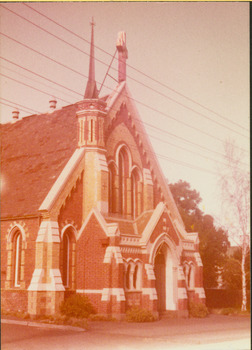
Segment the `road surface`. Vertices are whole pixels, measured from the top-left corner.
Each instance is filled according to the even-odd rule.
[[[89,330],[83,332],[64,329],[53,329],[42,327],[32,327],[23,325],[1,323],[1,340],[2,350],[70,350],[82,350],[84,349],[97,350],[101,349],[106,350],[163,350],[167,349],[200,350],[250,350],[250,317],[229,316],[211,315],[204,319],[162,319],[153,323],[143,323],[139,324],[135,323],[119,322],[90,322],[90,326]]]

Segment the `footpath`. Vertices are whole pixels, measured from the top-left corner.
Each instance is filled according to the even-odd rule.
[[[65,330],[70,330],[75,331],[82,332],[86,331],[86,329],[78,327],[66,325],[61,325],[53,324],[42,322],[36,322],[28,320],[20,320],[19,318],[10,316],[2,316],[1,319],[1,324],[6,324],[19,325],[32,327],[52,329]]]

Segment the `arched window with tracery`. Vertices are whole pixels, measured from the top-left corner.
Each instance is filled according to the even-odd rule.
[[[127,200],[127,179],[129,175],[129,157],[125,147],[122,147],[120,151],[119,150],[118,161],[118,165],[119,185],[119,203],[118,207],[119,211],[119,214],[125,214],[127,209],[127,204],[126,206]]]
[[[112,213],[116,213],[116,174],[116,168],[114,164],[112,163],[110,163],[108,167],[109,171],[109,195],[108,193],[109,201],[109,212]]]
[[[20,230],[16,231],[13,237],[13,280],[15,288],[20,286],[21,276],[21,263],[22,243],[22,236]]]

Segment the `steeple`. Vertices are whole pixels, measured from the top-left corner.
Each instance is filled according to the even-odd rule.
[[[92,19],[90,23],[91,27],[91,35],[90,52],[89,71],[89,75],[87,84],[84,96],[84,99],[97,99],[98,97],[98,91],[96,86],[95,75],[95,64],[94,59],[95,61],[94,54],[94,28],[95,22],[94,24],[93,16]]]

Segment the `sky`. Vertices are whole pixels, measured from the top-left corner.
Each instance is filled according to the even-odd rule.
[[[128,53],[127,68],[127,83],[166,178],[171,184],[181,179],[190,183],[192,189],[196,189],[202,198],[201,209],[207,214],[213,215],[218,222],[223,222],[218,175],[223,166],[224,142],[231,139],[244,153],[244,163],[249,164],[249,2],[159,2],[155,3],[99,2],[53,2],[49,3],[0,3],[1,58],[0,62],[1,84],[1,97],[0,101],[1,123],[11,122],[14,106],[19,108],[21,118],[31,114],[48,112],[49,100],[53,95],[57,100],[57,108],[74,103],[83,99],[88,73],[90,30],[90,20],[93,15],[95,23],[95,67],[97,86],[100,87],[116,49],[117,32],[126,31]],[[111,92],[116,86],[117,72],[117,62],[115,58],[101,91],[101,96]],[[75,33],[78,37],[63,28],[64,27]],[[49,18],[61,25],[51,22]]]

